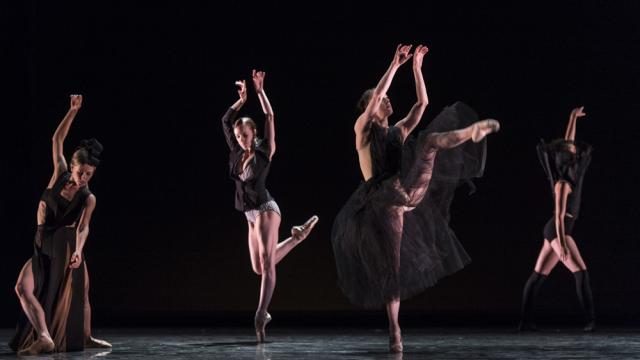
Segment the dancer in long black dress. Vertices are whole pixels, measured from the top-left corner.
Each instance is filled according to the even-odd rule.
[[[248,236],[251,264],[255,273],[262,276],[259,304],[255,317],[255,330],[258,343],[265,342],[265,326],[272,318],[267,312],[276,284],[276,266],[290,251],[307,237],[319,218],[314,215],[302,225],[293,227],[291,231],[292,237],[278,243],[278,234],[280,222],[280,211],[277,204],[266,188],[266,179],[276,147],[275,136],[274,114],[263,86],[265,73],[253,70],[252,77],[253,83],[265,115],[264,139],[258,139],[255,123],[252,119],[245,117],[236,120],[238,112],[247,100],[246,84],[244,80],[237,82],[239,98],[227,111],[222,120],[223,131],[230,150],[230,175],[236,184],[235,206],[237,210],[244,212],[248,223]]]
[[[54,351],[58,352],[80,350],[86,347],[109,348],[111,344],[91,337],[91,312],[88,295],[89,278],[86,264],[83,260],[83,249],[89,234],[89,224],[96,205],[96,198],[89,189],[88,185],[98,165],[102,147],[96,139],[83,140],[73,154],[70,169],[63,154],[63,144],[72,123],[82,103],[82,95],[72,95],[69,110],[53,135],[53,155],[54,173],[40,200],[37,215],[37,228],[34,244],[34,256],[22,267],[15,289],[25,314],[19,320],[16,333],[10,342],[10,347],[21,355],[32,355]]]
[[[575,141],[577,119],[586,115],[583,107],[572,109],[564,138],[554,140],[550,143],[542,143],[537,146],[538,155],[544,170],[550,182],[554,201],[554,214],[546,224],[543,230],[544,241],[533,272],[526,283],[523,293],[520,330],[537,330],[533,315],[534,300],[539,289],[553,268],[561,261],[574,275],[577,295],[584,312],[584,331],[592,331],[595,327],[595,313],[589,276],[586,265],[582,257],[572,234],[575,222],[579,213],[583,179],[591,160],[592,146],[583,142]]]
[[[402,352],[402,343],[398,315],[401,300],[408,298],[435,284],[439,279],[461,269],[470,259],[448,225],[448,207],[459,182],[482,175],[485,157],[486,135],[499,129],[499,123],[494,120],[479,121],[474,111],[460,101],[446,108],[415,138],[408,136],[418,124],[428,103],[426,88],[421,69],[424,55],[429,51],[426,46],[420,46],[410,55],[410,46],[399,45],[391,64],[375,89],[366,91],[361,102],[362,113],[358,118],[354,128],[360,167],[365,181],[350,198],[336,217],[332,232],[332,239],[340,287],[352,303],[368,307],[378,307],[385,304],[389,320],[390,351]],[[390,127],[387,119],[393,112],[387,91],[398,68],[412,57],[417,100],[406,117]]]

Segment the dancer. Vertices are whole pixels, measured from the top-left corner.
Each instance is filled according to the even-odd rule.
[[[484,166],[485,135],[499,130],[499,123],[494,120],[477,121],[476,113],[460,101],[446,108],[415,138],[408,136],[418,124],[428,103],[426,88],[421,68],[428,47],[420,45],[410,54],[411,45],[398,45],[393,61],[375,89],[365,91],[360,103],[362,112],[355,124],[355,142],[361,171],[365,181],[350,198],[338,214],[333,226],[332,239],[340,287],[352,303],[368,307],[386,306],[389,322],[390,350],[397,353],[403,350],[398,314],[401,300],[408,298],[435,284],[439,279],[461,269],[470,259],[448,225],[448,208],[459,181],[481,176]],[[390,127],[387,119],[394,112],[386,93],[398,68],[412,57],[417,100],[405,118]]]
[[[83,259],[83,249],[89,234],[89,226],[96,203],[96,198],[89,189],[88,185],[98,165],[102,146],[96,139],[83,140],[73,154],[70,169],[63,154],[63,144],[72,123],[82,103],[82,95],[72,95],[69,110],[53,135],[53,157],[54,173],[40,200],[37,213],[37,229],[34,244],[34,256],[22,267],[15,289],[25,314],[19,320],[16,333],[9,346],[20,355],[33,355],[54,351],[58,352],[80,350],[87,347],[110,348],[111,344],[91,337],[91,312],[88,295],[89,278],[86,263]]]
[[[591,158],[592,147],[586,143],[575,141],[577,119],[586,115],[583,107],[572,109],[564,138],[557,139],[548,144],[541,142],[537,147],[538,155],[544,170],[550,182],[554,201],[554,214],[546,224],[543,230],[544,241],[533,272],[530,276],[525,285],[523,293],[521,319],[519,329],[523,331],[529,330],[533,331],[537,330],[533,316],[534,308],[534,300],[539,289],[553,268],[560,262],[574,274],[577,295],[584,313],[584,331],[593,331],[595,327],[595,313],[589,276],[586,265],[572,235],[575,222],[578,217],[584,175],[589,165]]]
[[[266,179],[276,147],[275,137],[274,114],[264,89],[265,72],[253,70],[252,79],[265,116],[264,139],[258,139],[256,125],[252,119],[245,117],[236,120],[238,112],[247,100],[246,84],[244,80],[237,82],[239,98],[227,111],[222,120],[223,131],[230,150],[230,174],[236,185],[235,208],[245,213],[248,225],[248,239],[252,268],[257,275],[262,275],[259,303],[255,316],[255,329],[258,343],[265,342],[265,328],[271,317],[267,311],[276,283],[276,266],[290,251],[307,237],[319,218],[314,215],[302,225],[292,227],[291,237],[278,243],[278,234],[281,217],[279,207],[265,187]]]

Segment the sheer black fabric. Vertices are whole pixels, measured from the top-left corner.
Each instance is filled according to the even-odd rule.
[[[591,161],[592,146],[584,142],[563,140],[557,140],[550,143],[545,143],[542,139],[540,143],[537,147],[538,156],[544,171],[550,183],[552,196],[555,197],[554,192],[554,186],[559,181],[565,181],[569,183],[572,190],[567,199],[567,212],[572,215],[574,219],[578,219],[581,197],[584,176]],[[576,152],[573,153],[568,150],[568,146],[575,146]]]
[[[483,175],[486,145],[484,140],[479,143],[467,142],[457,148],[437,150],[429,140],[430,134],[463,128],[478,120],[476,113],[463,103],[459,102],[444,109],[425,130],[402,143],[399,129],[393,126],[385,129],[374,123],[370,133],[373,177],[359,186],[339,212],[334,222],[332,232],[332,242],[337,268],[339,286],[352,303],[368,307],[378,307],[395,298],[406,299],[432,286],[441,278],[462,269],[471,260],[449,226],[449,207],[456,188],[461,182]]]
[[[85,265],[84,261],[78,269],[69,268],[71,255],[76,250],[76,226],[70,226],[78,223],[87,198],[91,194],[87,187],[78,190],[71,202],[59,194],[70,178],[70,172],[65,172],[59,176],[52,188],[46,189],[41,198],[47,206],[45,223],[38,226],[34,242],[34,253],[31,260],[35,287],[35,296],[43,307],[46,323],[56,347],[56,351],[65,351],[82,350],[84,346],[84,297]],[[8,344],[15,352],[29,347],[36,338],[35,332],[25,314],[21,312],[15,334]]]

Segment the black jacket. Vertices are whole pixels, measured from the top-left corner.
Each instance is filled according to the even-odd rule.
[[[241,180],[238,175],[242,170],[242,157],[244,152],[235,139],[233,128],[233,124],[237,116],[237,111],[230,107],[222,118],[222,125],[225,138],[230,149],[229,164],[230,177],[234,180],[236,185],[235,202],[235,208],[240,211],[245,211],[253,209],[257,209],[260,205],[273,199],[266,188],[266,180],[271,164],[269,157],[269,151],[266,141],[261,141],[256,145],[254,158],[252,161],[253,172],[252,176],[245,181]]]

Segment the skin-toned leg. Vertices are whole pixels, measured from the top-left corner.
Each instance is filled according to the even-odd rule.
[[[275,288],[276,282],[275,259],[278,233],[280,222],[280,215],[272,211],[267,211],[262,213],[257,217],[255,225],[258,231],[258,251],[262,269],[262,278],[259,304],[256,314],[256,333],[258,342],[264,342],[265,336],[265,328],[268,318],[267,310],[269,305]]]
[[[247,221],[248,225],[248,241],[250,256],[251,263],[253,271],[258,275],[262,275],[262,267],[259,255],[258,232],[255,224]]]
[[[88,269],[85,260],[84,265],[84,281],[85,285],[84,298],[84,328],[85,348],[111,348],[112,346],[110,343],[104,340],[93,338],[91,330],[91,308],[89,300],[89,280]]]
[[[574,239],[571,236],[567,235],[566,240],[569,251],[569,253],[566,260],[562,261],[563,265],[569,269],[573,273],[586,270],[586,265],[583,260]],[[558,257],[561,250],[559,241],[557,238],[551,241],[551,246]]]
[[[479,121],[465,128],[452,131],[437,133],[432,133],[428,135],[428,142],[434,147],[441,149],[448,149],[458,146],[467,141],[470,140],[477,142],[481,141],[486,135],[499,130],[500,126],[498,121],[491,119]]]
[[[275,266],[290,253],[289,252],[303,241],[309,234],[319,219],[315,216],[308,220],[303,225],[292,228],[292,232],[294,236],[288,238],[278,243],[276,247],[275,256]],[[258,231],[255,225],[249,222],[248,221],[249,233],[249,247],[252,266],[253,271],[258,275],[262,275],[262,267],[258,249]]]
[[[310,233],[314,226],[315,226],[319,219],[318,217],[314,215],[310,218],[302,225],[298,226],[294,226],[291,230],[292,236],[281,242],[277,244],[276,251],[276,265],[295,247],[303,241]]]
[[[548,276],[549,274],[557,264],[559,262],[559,258],[556,253],[553,249],[549,241],[545,239],[543,243],[542,249],[540,251],[534,270],[538,273],[543,275]]]
[[[398,297],[393,299],[386,304],[386,308],[389,322],[389,341],[390,351],[393,352],[398,353],[403,351],[402,339],[401,334],[401,329],[398,321],[400,305],[399,293]],[[403,207],[394,206],[390,208],[389,207],[388,216],[393,229],[394,239],[394,252],[392,255],[394,258],[395,276],[399,276],[400,266],[400,249],[402,236],[403,222],[403,216],[404,214]]]
[[[35,286],[32,269],[32,261],[28,260],[23,267],[19,275],[15,289],[23,309],[26,315],[36,332],[37,336],[43,336],[51,338],[45,320],[44,310],[38,300],[34,295]]]
[[[18,296],[22,307],[26,315],[34,329],[38,338],[30,347],[19,352],[19,355],[34,355],[45,352],[50,352],[54,350],[54,344],[46,324],[44,310],[34,294],[35,288],[35,283],[32,268],[32,260],[26,262],[21,271],[16,284],[15,291]]]

